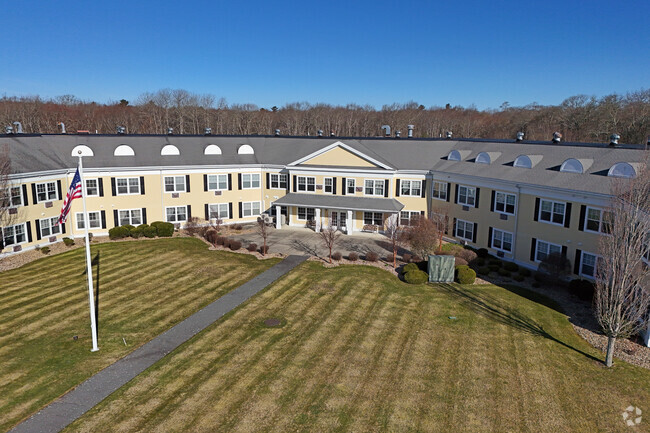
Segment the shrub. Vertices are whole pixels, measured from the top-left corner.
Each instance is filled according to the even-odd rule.
[[[495,266],[502,267],[502,261],[498,259],[491,259],[488,261],[488,265],[491,266]]]
[[[513,279],[518,282],[521,282],[525,280],[525,277],[520,274],[517,274],[513,276]]]
[[[229,248],[232,241],[231,239],[224,237],[222,243],[223,247],[225,248]]]
[[[487,266],[490,272],[497,272],[501,269],[500,266],[496,265],[489,265]]]
[[[455,256],[464,259],[467,263],[471,263],[475,260],[477,259],[477,254],[473,251],[469,249],[461,249]]]
[[[184,228],[187,234],[193,237],[194,236],[200,232],[201,228],[200,223],[200,219],[197,217],[190,217],[186,222],[184,226]]]
[[[571,270],[571,264],[567,257],[559,253],[552,253],[543,258],[538,267],[538,271],[545,274],[545,279],[554,284],[558,284],[563,283],[565,276],[569,274]]]
[[[481,267],[480,266],[477,270],[477,273],[481,275],[487,275],[490,273],[490,269],[487,267],[483,267],[485,266]]]
[[[235,224],[233,227],[233,229],[237,231],[241,231],[243,228],[241,224]]]
[[[412,271],[416,271],[420,269],[419,268],[416,263],[409,263],[404,266],[402,270],[402,274],[405,274]]]
[[[247,246],[248,251],[253,252],[257,251],[258,245],[254,243],[252,243]]]
[[[541,287],[541,283],[537,281],[535,281],[532,283],[532,287],[536,288],[540,288]]]
[[[464,249],[462,245],[451,243],[445,243],[447,244],[443,244],[440,250],[443,253],[448,255],[452,255],[456,256],[458,253]]]
[[[532,275],[531,271],[527,268],[520,267],[519,272],[519,274],[525,277],[528,277]]]
[[[240,241],[234,240],[230,242],[230,249],[234,251],[235,251],[240,249],[242,245]]]
[[[49,254],[50,250],[51,249],[47,246],[45,246],[40,249],[40,251],[44,254]]]
[[[456,267],[456,281],[461,284],[473,284],[476,278],[476,274],[474,270],[465,265]]]
[[[341,260],[342,256],[343,255],[339,252],[334,252],[332,255],[332,259],[337,261]]]
[[[268,244],[267,246],[262,245],[259,249],[261,254],[266,254],[269,252],[269,248]]]
[[[173,235],[174,229],[174,225],[171,223],[159,221],[158,221],[151,223],[151,226],[156,228],[157,236],[162,237],[172,237]]]
[[[117,239],[121,239],[126,237],[129,236],[129,232],[127,228],[124,226],[120,226],[109,229],[109,238],[112,240]]]
[[[130,230],[130,233],[133,238],[139,238],[143,236],[144,236],[144,230],[149,227],[147,224],[142,224]]]
[[[143,229],[143,235],[148,238],[153,238],[157,236],[157,232],[156,228],[151,226],[148,226]]]
[[[413,262],[417,263],[422,261],[422,259],[421,257],[417,255],[413,255],[411,258],[411,262]]]
[[[595,288],[594,283],[588,280],[582,279],[575,279],[570,281],[568,287],[570,292],[578,297],[583,300],[592,300],[594,295]]]
[[[404,274],[404,279],[407,283],[412,284],[422,284],[428,282],[428,275],[426,272],[419,270],[412,270]]]
[[[376,252],[372,251],[370,251],[365,256],[366,261],[375,262],[379,259],[379,255]]]
[[[537,282],[543,282],[545,277],[544,274],[540,273],[541,272],[536,272],[534,275],[534,280]]]
[[[224,245],[224,242],[225,238],[221,236],[217,236],[216,241],[216,245]]]
[[[216,245],[217,240],[218,236],[218,232],[213,228],[208,228],[210,229],[206,230],[203,237],[204,237],[206,241],[213,245]]]
[[[359,259],[359,255],[355,252],[350,252],[348,255],[348,260],[353,261],[357,261]]]
[[[402,256],[402,260],[406,263],[409,263],[412,257],[412,254],[408,253],[404,253]]]
[[[486,265],[486,262],[484,258],[478,257],[477,259],[473,261],[473,265],[480,267],[482,267]]]
[[[508,271],[512,272],[516,272],[519,270],[519,266],[515,263],[511,262],[504,262],[503,264],[503,268]]]
[[[455,257],[455,266],[459,266],[468,265],[468,261],[460,257]]]
[[[74,239],[72,239],[68,237],[65,237],[62,239],[65,245],[69,247],[70,246],[74,245],[75,243]]]
[[[505,277],[511,277],[511,272],[505,269],[501,268],[497,271],[500,276]]]
[[[477,251],[477,256],[480,258],[484,259],[488,257],[489,255],[489,251],[485,248],[479,248]]]

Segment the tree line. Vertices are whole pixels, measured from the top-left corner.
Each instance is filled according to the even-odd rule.
[[[203,134],[206,127],[211,128],[213,134],[240,135],[268,135],[279,129],[282,135],[317,135],[319,129],[326,135],[367,137],[382,135],[381,125],[390,125],[393,133],[399,130],[405,138],[408,125],[415,125],[414,137],[444,137],[451,130],[454,138],[480,138],[513,139],[518,131],[525,132],[525,139],[549,141],[555,131],[561,132],[564,141],[608,142],[610,135],[616,133],[620,135],[622,143],[646,144],[650,133],[650,90],[642,90],[621,95],[613,94],[601,97],[581,95],[571,96],[558,105],[540,105],[536,103],[515,107],[504,102],[499,109],[479,110],[474,107],[450,106],[452,105],[426,107],[416,102],[386,105],[379,109],[366,105],[351,104],[340,106],[302,102],[289,103],[281,107],[262,107],[252,104],[229,104],[225,99],[206,94],[197,94],[181,89],[164,89],[154,92],[143,93],[132,103],[126,100],[104,103],[82,101],[70,94],[46,100],[38,96],[0,98],[0,126],[10,125],[19,120],[25,133],[60,133],[59,122],[64,122],[68,133],[84,130],[94,133],[115,133],[117,126],[123,126],[127,134],[164,134],[172,127],[175,134]]]

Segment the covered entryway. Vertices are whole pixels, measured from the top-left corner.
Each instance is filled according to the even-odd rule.
[[[329,210],[329,222],[333,228],[341,231],[346,233],[347,228],[346,224],[347,216],[347,211]]]

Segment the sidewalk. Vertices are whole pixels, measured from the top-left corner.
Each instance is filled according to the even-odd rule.
[[[291,255],[276,265],[208,305],[121,359],[97,373],[63,396],[53,402],[12,429],[10,433],[36,432],[41,433],[59,432],[82,415],[139,374],[200,332],[290,271],[308,258],[305,256]]]

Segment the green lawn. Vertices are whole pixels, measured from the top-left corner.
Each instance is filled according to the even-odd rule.
[[[277,263],[277,259],[259,261],[252,256],[212,251],[199,239],[175,238],[98,244],[92,246],[93,270],[99,302],[99,352],[91,353],[90,324],[85,269],[85,253],[83,248],[41,259],[17,269],[0,273],[0,431],[4,431],[103,368],[214,300]]]
[[[620,414],[630,404],[650,413],[650,372],[618,361],[612,369],[602,367],[601,355],[575,334],[566,317],[550,301],[515,287],[439,285],[408,286],[380,269],[360,266],[344,266],[327,269],[316,263],[306,263],[179,348],[68,427],[66,431],[245,432],[343,431],[364,432],[614,432],[649,431],[650,419],[633,429],[626,427]],[[270,328],[262,323],[269,318],[281,319],[283,326]]]

